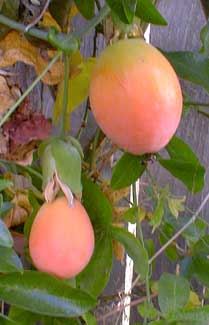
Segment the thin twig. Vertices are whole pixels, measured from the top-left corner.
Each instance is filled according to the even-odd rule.
[[[146,302],[147,298],[148,297],[143,297],[132,301],[130,304],[126,304],[118,306],[109,312],[97,318],[97,321],[103,321],[108,317],[112,316],[117,313],[122,311],[124,309],[129,306],[133,306],[132,307],[142,303]],[[149,297],[152,299],[157,296],[157,294],[153,294]]]
[[[64,137],[65,133],[65,128],[66,124],[68,103],[69,91],[69,79],[70,67],[69,56],[66,54],[64,54],[65,71],[64,80],[64,85],[63,102],[62,119],[61,135]]]
[[[42,11],[38,17],[32,22],[26,26],[25,30],[26,34],[28,32],[30,28],[34,27],[41,19],[45,13],[48,8],[49,4],[51,0],[46,0],[44,7]]]

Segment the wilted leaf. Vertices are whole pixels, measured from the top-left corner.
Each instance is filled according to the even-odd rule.
[[[120,189],[121,190],[113,190],[112,188],[108,187],[104,192],[104,193],[107,197],[111,204],[114,205],[124,198],[128,196],[130,192],[130,188],[129,187]]]
[[[5,38],[0,41],[0,47],[2,51],[0,58],[0,66],[3,67],[11,66],[12,65],[19,61],[23,62],[26,64],[31,65],[35,68],[37,75],[45,68],[48,63],[50,59],[51,53],[43,50],[41,51],[30,43],[22,34],[16,31],[12,31],[7,34]],[[42,79],[42,81],[50,85],[58,84],[63,79],[64,73],[64,66],[62,61],[57,61],[52,67],[45,75]]]
[[[14,104],[15,100],[15,99],[12,94],[7,84],[6,79],[2,76],[0,76],[0,121],[7,112],[10,107]],[[1,146],[0,149],[1,151]]]
[[[185,210],[185,207],[183,203],[184,203],[186,199],[185,195],[184,197],[176,199],[177,198],[170,198],[166,199],[168,200],[168,206],[173,216],[177,218],[179,216],[179,212],[181,212]]]
[[[41,27],[55,27],[60,33],[61,29],[59,25],[56,21],[51,15],[50,12],[46,11],[44,14],[42,22],[40,23]]]
[[[31,207],[28,199],[28,195],[27,192],[17,192],[11,202],[13,205],[13,207],[10,212],[6,218],[4,218],[4,221],[8,228],[19,225],[25,222],[28,216],[30,215],[31,211]]]
[[[187,303],[186,308],[190,308],[198,306],[202,305],[201,304],[201,302],[197,294],[198,293],[193,292],[195,291],[190,291],[189,300],[188,305]]]
[[[1,154],[4,159],[12,160],[23,163],[25,159],[27,161],[28,156],[32,155],[33,150],[37,147],[37,141],[43,140],[48,137],[51,131],[51,124],[41,113],[32,111],[29,106],[29,101],[25,100],[13,114],[9,121],[4,124],[2,129],[3,135],[6,140],[7,144],[7,152]]]

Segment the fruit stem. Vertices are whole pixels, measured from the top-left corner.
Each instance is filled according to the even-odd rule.
[[[48,71],[58,59],[61,55],[61,52],[59,51],[44,69],[33,82],[21,96],[9,109],[7,113],[1,120],[0,123],[0,128],[5,123],[10,116],[15,110],[22,102],[28,95]]]
[[[68,55],[66,54],[64,54],[64,64],[65,68],[64,81],[64,85],[63,102],[62,118],[61,135],[61,136],[65,137],[65,128],[67,120],[67,109],[68,105],[69,87],[69,82],[70,64],[70,60]]]

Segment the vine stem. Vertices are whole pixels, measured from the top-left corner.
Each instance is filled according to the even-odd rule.
[[[47,72],[59,58],[61,55],[61,51],[58,51],[56,55],[54,57],[44,69],[39,75],[27,89],[17,101],[13,104],[5,115],[0,122],[0,129],[2,126],[7,120],[10,116],[15,110],[22,102],[28,95],[38,83]]]
[[[61,134],[64,138],[65,132],[65,128],[67,115],[67,111],[69,91],[69,81],[70,65],[69,56],[65,54],[64,55],[64,62],[65,68],[64,81],[64,85],[63,102],[63,106],[62,119],[62,123]]]
[[[0,23],[11,28],[24,33],[26,34],[45,41],[49,43],[48,36],[48,31],[46,31],[36,28],[31,28],[27,31],[27,26],[21,23],[15,21],[1,14],[0,15]],[[93,19],[80,31],[74,32],[69,34],[61,33],[59,34],[63,36],[62,40],[67,42],[68,38],[73,36],[76,38],[80,38],[91,31],[93,29],[108,15],[110,11],[109,7],[105,5]]]

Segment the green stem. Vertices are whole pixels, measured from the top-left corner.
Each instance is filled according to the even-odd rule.
[[[190,101],[184,101],[184,105],[196,106],[209,107],[209,103],[196,102]]]
[[[10,116],[15,110],[22,102],[28,95],[38,83],[47,72],[53,65],[58,59],[61,55],[61,52],[58,52],[45,68],[34,81],[27,89],[22,95],[10,108],[7,113],[2,119],[0,122],[0,128],[5,123]]]
[[[16,30],[24,33],[24,31],[26,35],[29,35],[45,41],[48,41],[48,32],[41,30],[37,28],[32,28],[25,32],[27,26],[23,25],[25,24],[19,23],[17,22],[4,16],[5,15],[0,14],[0,23],[9,27]]]
[[[137,233],[139,233],[139,238],[144,249],[145,247],[145,246],[143,234],[141,226],[141,223],[138,217],[139,216],[135,216],[137,217]],[[149,270],[148,272],[145,280],[146,291],[147,303],[149,304],[151,300],[150,295],[149,275]],[[136,183],[134,183],[132,184],[133,194],[133,202],[135,207],[138,207],[138,203],[136,187]],[[144,325],[147,325],[148,319],[147,314],[146,313],[144,320]]]
[[[64,55],[65,72],[64,79],[64,85],[63,102],[62,120],[62,123],[61,134],[64,138],[65,132],[65,128],[67,116],[68,99],[69,93],[69,81],[70,65],[69,56],[65,54]]]
[[[45,41],[49,42],[48,35],[50,34],[47,32],[37,28],[32,28],[28,30],[27,31],[27,26],[21,23],[15,21],[4,16],[4,15],[0,14],[0,23],[13,29],[17,30],[26,34]],[[80,38],[91,31],[93,29],[109,14],[110,10],[109,6],[105,6],[99,11],[98,15],[93,18],[81,31],[75,32],[69,34],[61,33],[58,35],[62,36],[62,41],[66,43],[67,43],[69,38],[72,38],[73,35],[76,38]]]

